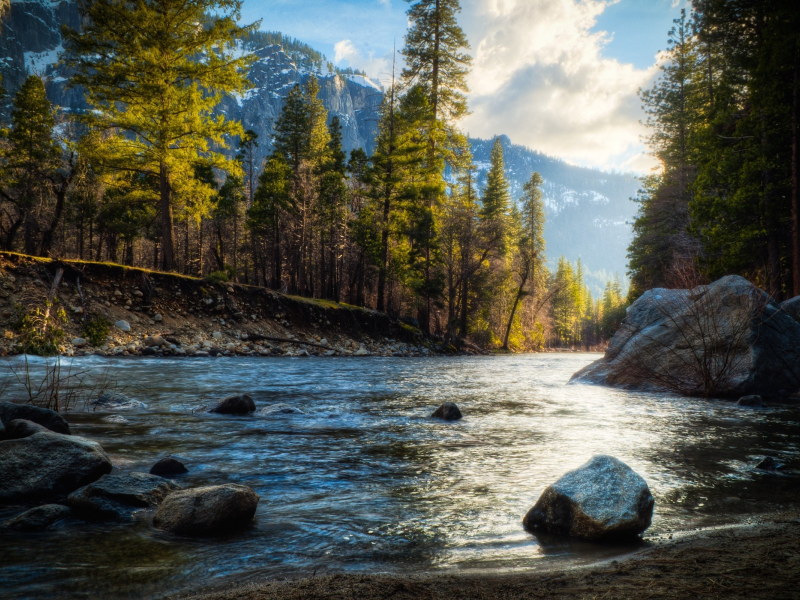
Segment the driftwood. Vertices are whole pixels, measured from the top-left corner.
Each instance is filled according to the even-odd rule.
[[[248,340],[260,341],[261,340],[302,345],[314,346],[328,350],[333,350],[333,348],[311,342],[268,336],[247,332]]]

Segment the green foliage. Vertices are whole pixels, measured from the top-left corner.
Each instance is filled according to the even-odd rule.
[[[92,346],[100,346],[109,334],[110,330],[110,322],[102,316],[96,316],[86,322],[83,329],[83,336],[89,341]]]
[[[65,310],[55,301],[45,301],[43,307],[36,306],[25,312],[18,306],[19,318],[17,326],[21,336],[21,345],[24,353],[42,356],[51,356],[60,352],[59,346],[64,340],[66,335],[62,327],[68,320]]]
[[[236,273],[232,266],[226,264],[224,270],[210,272],[205,278],[209,283],[218,284],[227,283],[235,279]]]

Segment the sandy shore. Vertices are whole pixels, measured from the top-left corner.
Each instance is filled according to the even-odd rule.
[[[267,581],[215,592],[202,591],[190,597],[195,600],[292,600],[328,599],[345,600],[467,599],[471,600],[562,599],[629,599],[652,598],[687,599],[797,599],[800,595],[800,508],[753,518],[739,525],[682,533],[653,542],[641,551],[621,560],[580,567],[494,574],[394,576],[382,575],[336,575],[295,580]]]

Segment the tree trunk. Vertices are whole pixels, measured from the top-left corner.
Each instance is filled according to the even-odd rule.
[[[464,277],[462,284],[462,289],[461,296],[462,294],[460,322],[460,337],[466,339],[468,334],[468,278]]]
[[[512,327],[515,314],[518,304],[523,294],[524,288],[526,284],[530,270],[528,266],[526,266],[525,270],[521,275],[521,281],[512,307],[504,338],[502,349],[509,350],[508,345],[508,340],[510,336],[510,331]]]
[[[792,128],[791,188],[792,236],[793,280],[792,296],[800,296],[800,211],[798,207],[798,185],[797,126],[798,96],[798,70],[797,51],[796,49],[793,79]]]
[[[173,212],[171,198],[171,187],[166,165],[162,163],[160,167],[160,193],[161,225],[162,229],[161,236],[162,258],[162,267],[164,271],[173,271],[175,266],[174,245]]]

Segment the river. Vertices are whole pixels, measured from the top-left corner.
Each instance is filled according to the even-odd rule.
[[[777,457],[790,468],[799,468],[800,409],[789,405],[760,409],[738,408],[731,403],[568,384],[570,375],[600,355],[570,353],[452,358],[358,358],[76,359],[73,367],[111,375],[130,396],[147,403],[147,410],[123,413],[129,423],[108,423],[99,412],[69,412],[72,432],[101,442],[118,470],[147,471],[161,456],[174,455],[191,471],[177,480],[186,487],[230,482],[251,486],[261,497],[254,526],[245,532],[215,539],[190,539],[152,529],[152,512],[139,512],[131,523],[88,523],[67,519],[48,532],[34,534],[0,533],[0,598],[151,598],[182,591],[265,578],[343,572],[431,572],[491,569],[528,569],[558,561],[591,561],[630,551],[626,548],[538,538],[522,530],[521,519],[547,485],[596,454],[610,454],[626,462],[647,480],[657,502],[650,535],[736,520],[743,514],[775,506],[797,487],[795,476],[758,473],[753,467],[764,454]],[[251,393],[258,407],[284,402],[306,414],[236,417],[207,413],[207,407],[220,397],[233,392]],[[457,402],[465,417],[454,424],[428,418],[443,400]],[[0,507],[0,521],[22,511],[22,507]],[[43,370],[41,358],[31,362],[34,377]],[[0,379],[12,377],[10,368],[1,365]],[[3,395],[20,393],[15,383]],[[20,368],[19,357],[7,364]]]

